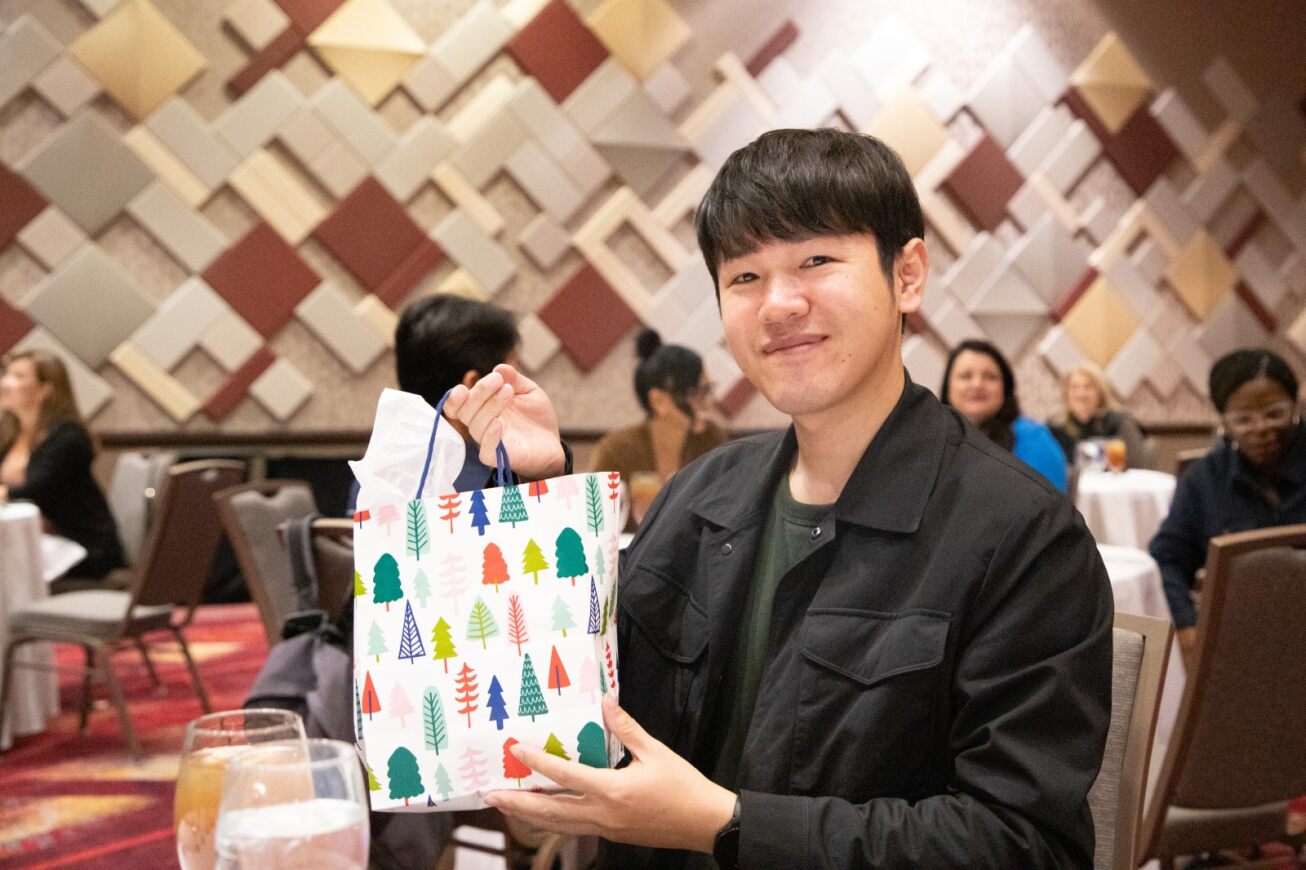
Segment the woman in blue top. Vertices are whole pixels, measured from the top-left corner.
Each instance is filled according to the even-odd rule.
[[[980,340],[966,340],[949,354],[941,392],[943,403],[954,407],[991,440],[1037,471],[1062,492],[1067,489],[1067,468],[1064,453],[1048,428],[1032,419],[1022,416],[1015,392],[1014,373],[1006,359],[993,344]]]

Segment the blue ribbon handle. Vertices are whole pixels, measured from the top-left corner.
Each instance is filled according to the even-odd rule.
[[[429,468],[433,455],[436,436],[441,419],[444,406],[453,389],[444,394],[435,407],[435,418],[431,431],[422,471],[415,498],[419,500],[423,498],[425,485]],[[508,454],[501,440],[496,449],[496,477],[498,486],[502,487],[511,484],[513,480]]]

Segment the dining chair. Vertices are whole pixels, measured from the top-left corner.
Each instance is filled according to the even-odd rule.
[[[21,665],[13,655],[20,646],[37,641],[80,645],[85,654],[79,728],[85,733],[90,712],[91,684],[96,675],[106,684],[132,755],[139,760],[143,755],[111,657],[114,648],[129,641],[140,649],[153,679],[158,682],[146,650],[146,635],[167,631],[178,644],[204,713],[211,707],[183,632],[193,619],[221,533],[212,497],[215,492],[240,482],[246,476],[246,463],[232,460],[205,460],[174,465],[167,472],[156,505],[156,514],[128,591],[112,589],[74,591],[36,601],[9,615],[10,639],[4,650],[3,678],[0,682],[0,716],[6,715],[12,670]]]
[[[1167,620],[1117,612],[1114,617],[1111,718],[1102,766],[1089,794],[1089,802],[1095,825],[1094,870],[1132,870],[1141,820],[1153,738],[1171,643],[1172,624]]]
[[[214,494],[217,513],[262,621],[269,645],[280,641],[285,618],[298,609],[290,561],[283,538],[277,532],[286,521],[313,513],[316,509],[311,489],[306,482],[294,480],[266,480],[228,488]]]
[[[1306,793],[1306,657],[1300,655],[1306,641],[1306,524],[1225,535],[1212,539],[1208,552],[1205,587],[1198,620],[1195,662],[1187,681],[1177,722],[1146,815],[1138,860],[1160,859],[1177,868],[1179,856],[1247,848],[1273,841],[1290,841],[1301,855],[1301,836],[1287,837],[1287,802]],[[1245,866],[1282,866],[1283,857],[1271,862]]]

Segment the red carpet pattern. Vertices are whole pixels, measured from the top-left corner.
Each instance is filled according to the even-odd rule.
[[[159,635],[158,651],[151,654],[163,685],[155,690],[134,648],[122,649],[114,658],[136,727],[149,758],[136,765],[128,755],[116,715],[102,687],[97,686],[88,732],[84,737],[78,733],[79,678],[70,672],[60,677],[61,713],[42,734],[17,739],[13,748],[0,756],[0,867],[31,870],[177,867],[171,818],[174,784],[186,724],[202,712],[177,648]],[[202,607],[187,636],[215,710],[239,707],[265,658],[268,648],[253,604]],[[57,647],[59,665],[79,665],[82,653],[73,646]]]

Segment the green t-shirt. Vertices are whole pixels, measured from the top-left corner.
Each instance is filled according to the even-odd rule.
[[[766,660],[775,592],[783,578],[809,550],[813,529],[825,521],[833,505],[805,505],[794,500],[786,474],[776,490],[767,526],[759,545],[751,586],[732,664],[723,689],[724,707],[721,714],[720,742],[712,779],[725,788],[734,789],[745,740],[749,729]]]

